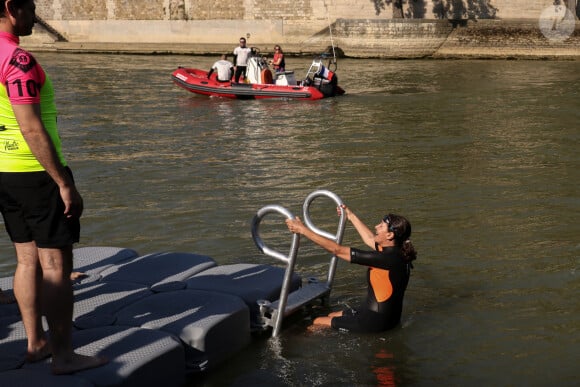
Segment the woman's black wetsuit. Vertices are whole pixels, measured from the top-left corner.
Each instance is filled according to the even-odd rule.
[[[392,247],[382,248],[377,245],[377,251],[367,251],[351,248],[351,262],[369,267],[367,274],[368,291],[366,303],[355,309],[345,310],[342,317],[334,317],[331,322],[331,326],[336,329],[344,329],[356,332],[378,332],[394,328],[400,323],[404,294],[409,280],[411,264],[405,263],[398,247]]]

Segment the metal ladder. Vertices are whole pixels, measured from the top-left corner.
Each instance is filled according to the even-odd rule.
[[[286,264],[286,269],[279,299],[273,303],[266,300],[259,300],[260,318],[265,328],[272,327],[272,337],[277,337],[281,329],[283,319],[296,311],[300,308],[317,300],[321,300],[327,304],[339,257],[333,255],[330,260],[326,283],[319,282],[315,279],[311,279],[296,291],[290,292],[291,280],[293,275],[298,252],[300,235],[294,234],[288,255],[285,255],[266,246],[259,234],[259,225],[266,215],[276,213],[283,215],[288,219],[296,218],[291,212],[279,205],[269,205],[260,209],[254,217],[252,223],[252,236],[256,245],[261,252]],[[308,195],[303,205],[303,216],[305,225],[313,231],[340,244],[344,233],[346,218],[344,211],[341,212],[337,231],[334,235],[319,229],[312,222],[310,216],[310,207],[315,198],[326,197],[331,199],[339,206],[344,203],[337,195],[327,190],[317,190]]]
[[[320,71],[321,67],[323,66],[323,62],[322,58],[314,58],[306,74],[305,79],[309,79],[308,78],[312,79],[315,77],[316,73]]]

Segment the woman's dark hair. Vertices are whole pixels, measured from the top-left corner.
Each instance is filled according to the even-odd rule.
[[[385,218],[388,224],[389,230],[395,234],[395,245],[399,247],[406,263],[410,263],[417,258],[417,253],[410,239],[412,230],[410,222],[405,217],[394,214],[388,214]]]

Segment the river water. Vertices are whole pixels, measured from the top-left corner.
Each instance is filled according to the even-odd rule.
[[[60,128],[66,154],[86,203],[81,246],[104,245],[130,247],[144,254],[159,251],[183,251],[207,254],[222,264],[238,262],[273,262],[259,253],[251,240],[250,222],[256,211],[267,204],[280,204],[300,216],[304,198],[315,189],[327,189],[337,194],[371,227],[388,211],[407,216],[413,225],[413,242],[419,253],[406,296],[401,329],[371,336],[309,330],[309,315],[298,315],[276,341],[261,337],[214,372],[192,378],[187,386],[354,386],[577,385],[580,338],[580,283],[578,270],[580,251],[580,108],[578,61],[420,61],[341,60],[337,74],[347,94],[340,98],[311,102],[287,101],[239,101],[195,96],[171,84],[170,72],[179,65],[208,68],[216,58],[177,56],[139,56],[41,53],[36,56],[52,76],[57,92]],[[340,262],[331,298],[331,310],[354,304],[365,294],[365,268]],[[309,275],[325,276],[329,255],[304,239],[300,248],[298,270]],[[262,226],[266,244],[284,250],[292,238],[276,217]],[[335,232],[336,213],[333,204],[322,199],[312,204],[313,220],[320,227]],[[7,238],[0,239],[0,275],[12,275],[15,257]],[[287,67],[295,69],[300,79],[310,60],[289,57]],[[354,229],[348,226],[343,240],[347,245],[363,247]]]

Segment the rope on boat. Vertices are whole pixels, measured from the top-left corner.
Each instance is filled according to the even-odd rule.
[[[336,58],[335,45],[334,46],[332,31],[330,19],[328,9],[328,7],[325,3],[326,13],[326,14],[328,22],[329,32],[332,50],[333,57],[332,64],[334,64],[334,68],[335,67],[333,71],[336,71],[337,67],[337,62]]]

